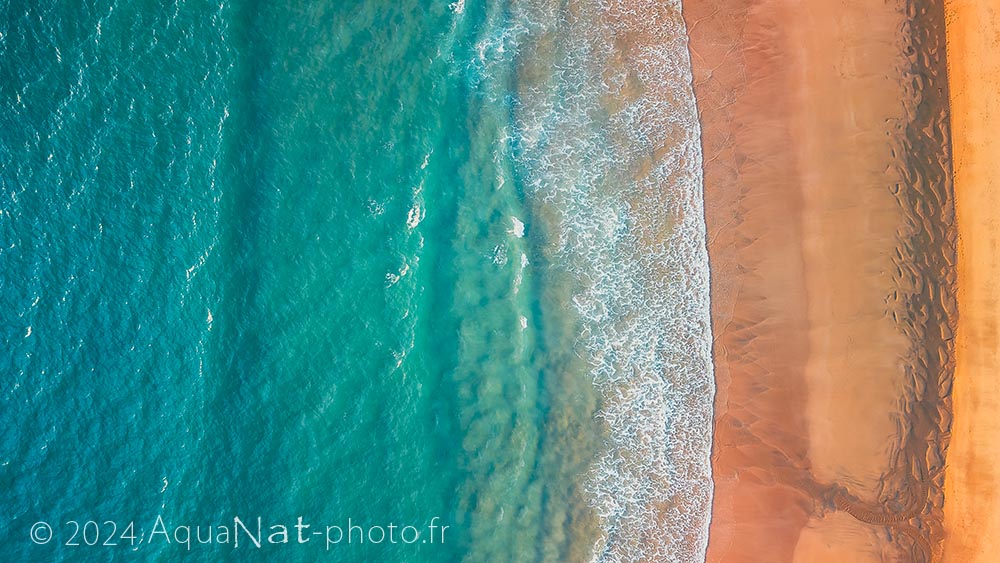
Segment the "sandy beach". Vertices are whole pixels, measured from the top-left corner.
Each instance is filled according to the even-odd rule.
[[[905,2],[830,2],[687,0],[684,4],[703,136],[706,211],[712,272],[712,315],[717,386],[713,470],[716,488],[707,560],[715,562],[925,561],[940,548],[943,462],[947,442],[954,308],[954,247],[941,6],[930,3],[920,10]]]
[[[946,535],[942,560],[951,563],[982,563],[996,561],[1000,553],[1000,381],[1000,337],[996,328],[1000,313],[1000,255],[995,251],[1000,241],[996,215],[1000,205],[1000,177],[996,165],[1000,150],[996,134],[1000,127],[1000,52],[997,48],[1000,26],[997,4],[991,0],[964,0],[946,2],[948,69],[952,118],[957,223],[959,228],[958,289],[960,322],[957,329],[956,372],[953,394],[954,419],[946,472],[944,518]]]

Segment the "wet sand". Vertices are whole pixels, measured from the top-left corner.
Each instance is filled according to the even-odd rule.
[[[944,522],[946,533],[943,561],[950,563],[983,563],[1000,559],[1000,376],[1000,338],[997,327],[1000,316],[1000,234],[997,216],[1000,205],[1000,172],[997,168],[1000,150],[997,134],[1000,129],[1000,51],[996,45],[1000,32],[1000,6],[993,0],[966,0],[947,2],[948,68],[951,97],[957,217],[959,229],[959,324],[956,333],[957,363],[953,397],[954,419],[945,480]]]
[[[947,441],[952,345],[954,236],[949,172],[941,6],[926,2],[922,11],[903,1],[686,0],[684,4],[703,138],[706,214],[712,270],[712,315],[717,387],[713,467],[716,486],[708,554],[709,562],[923,561],[939,548],[943,457]]]

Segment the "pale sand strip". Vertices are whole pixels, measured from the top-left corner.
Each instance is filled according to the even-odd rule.
[[[946,536],[943,561],[950,563],[992,563],[1000,560],[1000,330],[1000,129],[1000,3],[995,0],[954,0],[946,3],[947,55],[951,103],[957,223],[959,230],[957,364],[953,394],[954,421],[945,477],[944,519]]]

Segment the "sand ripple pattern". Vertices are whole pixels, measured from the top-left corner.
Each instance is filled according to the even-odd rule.
[[[909,382],[900,401],[897,421],[899,441],[893,449],[890,472],[883,480],[878,505],[862,503],[841,487],[833,490],[832,504],[860,521],[884,527],[909,539],[908,561],[930,561],[942,538],[943,468],[951,423],[950,396],[954,365],[953,329],[956,316],[955,280],[956,238],[950,158],[950,144],[944,47],[943,6],[941,1],[907,0],[907,20],[903,30],[907,43],[904,51],[910,65],[904,73],[906,119],[893,137],[894,164],[904,181],[890,187],[908,220],[900,231],[893,277],[897,291],[886,298],[887,306],[911,346],[905,368]]]

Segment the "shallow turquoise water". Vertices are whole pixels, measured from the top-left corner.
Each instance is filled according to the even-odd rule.
[[[616,113],[605,106],[606,38],[595,30],[603,16],[595,6],[568,12],[560,3],[296,2],[61,3],[4,1],[0,6],[0,329],[4,339],[0,452],[0,559],[7,561],[221,561],[542,561],[627,560],[636,553],[636,539],[668,547],[679,561],[698,557],[712,487],[706,471],[712,376],[707,361],[707,294],[696,123],[672,120],[678,158],[664,163],[674,177],[654,202],[635,175],[658,132],[635,126],[649,107]],[[313,533],[331,526],[396,527],[394,540],[325,544],[326,534],[300,544],[294,526],[300,515]],[[288,526],[290,543],[255,547],[246,533],[235,548],[234,521]],[[649,541],[647,512],[666,498],[679,507],[660,522],[661,541]],[[665,108],[668,115],[693,116],[689,87],[685,104]],[[679,91],[690,81],[682,66],[675,72]],[[37,521],[51,525],[51,540],[33,526]],[[231,529],[221,545],[219,525]]]

